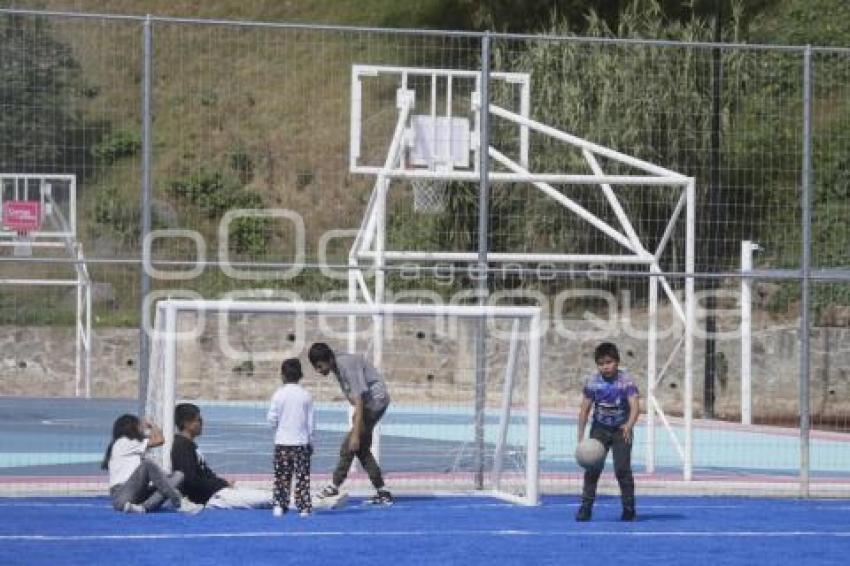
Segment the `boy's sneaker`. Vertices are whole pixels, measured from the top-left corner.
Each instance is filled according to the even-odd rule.
[[[376,505],[392,505],[394,502],[393,498],[391,494],[388,490],[378,489],[376,495],[371,498],[368,503]]]
[[[143,514],[147,512],[144,506],[140,504],[135,504],[129,501],[124,504],[123,511],[124,513],[128,513]]]
[[[280,506],[274,506],[273,509],[273,516],[276,517],[281,517],[287,512]]]
[[[197,504],[191,501],[187,498],[183,497],[180,502],[180,506],[178,507],[178,511],[191,515],[195,515],[204,509],[204,505]]]
[[[621,521],[626,521],[630,522],[636,520],[636,512],[634,507],[624,507],[622,511],[621,517]]]
[[[339,489],[332,484],[327,484],[316,496],[317,498],[322,499],[331,499],[339,495]]]
[[[577,512],[575,518],[576,521],[581,522],[585,522],[590,520],[592,516],[592,505],[588,503],[582,503]]]
[[[302,510],[299,512],[299,516],[303,518],[309,517],[313,514],[312,513],[310,510],[304,509],[306,510]]]

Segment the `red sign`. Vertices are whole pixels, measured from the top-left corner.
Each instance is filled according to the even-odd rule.
[[[8,201],[3,203],[2,216],[3,225],[5,229],[23,233],[34,231],[40,227],[40,203],[36,201]]]

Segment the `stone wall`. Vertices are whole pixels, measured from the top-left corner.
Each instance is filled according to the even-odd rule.
[[[216,324],[209,323],[200,338],[181,342],[179,352],[180,396],[228,399],[266,399],[277,385],[280,354],[263,361],[262,353],[310,343],[319,336],[308,329],[299,339],[297,329],[278,328],[272,321],[241,320],[229,325],[229,349],[244,352],[240,358],[223,354]],[[387,344],[384,366],[395,400],[465,405],[474,396],[474,342],[469,332],[460,330],[454,337],[428,320],[417,323],[397,323]],[[66,328],[46,327],[26,328],[0,327],[0,396],[73,396],[75,355],[72,330]],[[646,342],[639,337],[594,335],[595,327],[586,321],[566,320],[560,333],[551,330],[544,339],[542,406],[552,409],[577,408],[582,377],[593,369],[592,349],[601,339],[613,339],[621,349],[622,365],[639,377],[642,391],[646,390]],[[771,324],[757,318],[753,338],[752,368],[753,412],[756,418],[794,420],[798,414],[798,332],[795,324]],[[811,337],[811,407],[816,417],[836,419],[850,416],[850,328],[814,328]],[[136,330],[121,328],[98,328],[94,339],[92,393],[99,397],[136,397],[138,389],[138,335]],[[717,342],[716,416],[735,420],[740,413],[740,343],[737,338]],[[667,412],[681,413],[683,363],[681,354],[674,359],[658,386],[658,395]],[[493,402],[499,402],[507,341],[495,342],[489,353],[493,378],[487,396]],[[695,414],[700,416],[703,396],[704,342],[698,339],[695,345],[694,386]],[[333,383],[311,371],[301,350],[307,381],[319,400],[340,398]],[[681,335],[681,329],[674,326],[659,342],[659,367],[663,367],[670,351]],[[516,390],[520,402],[525,389],[522,385]]]

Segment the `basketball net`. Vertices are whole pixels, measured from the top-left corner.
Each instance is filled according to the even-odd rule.
[[[446,208],[447,198],[447,181],[442,179],[413,178],[411,182],[413,189],[414,202],[413,203],[414,212],[425,214],[436,214],[444,212]]]
[[[409,180],[413,190],[413,209],[415,213],[426,214],[438,214],[445,211],[447,203],[447,190],[448,181],[444,179],[437,179],[416,177]],[[405,160],[405,168],[409,170],[414,169],[407,158]]]

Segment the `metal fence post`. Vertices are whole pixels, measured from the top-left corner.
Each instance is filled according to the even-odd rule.
[[[478,234],[477,301],[479,305],[486,305],[488,296],[488,242],[489,180],[488,176],[489,118],[490,35],[486,32],[482,38],[481,51],[480,133],[480,172]],[[476,336],[475,349],[476,354],[475,385],[475,489],[483,489],[484,455],[484,436],[486,393],[486,343],[487,321],[479,318]]]
[[[142,158],[140,214],[141,214],[140,241],[144,242],[151,230],[151,149],[152,145],[151,116],[152,54],[152,24],[150,14],[143,24],[142,103]],[[145,300],[150,290],[150,279],[145,268],[150,258],[143,258],[140,277],[140,334],[138,401],[140,414],[144,414],[149,373],[150,338],[145,327]],[[142,245],[143,255],[146,246]]]
[[[810,352],[810,320],[809,315],[810,303],[811,249],[811,170],[812,166],[811,123],[812,90],[811,69],[811,46],[807,45],[803,53],[803,97],[801,205],[802,235],[801,276],[800,357],[799,377],[800,431],[800,497],[809,497],[810,453],[810,401],[809,388]]]

